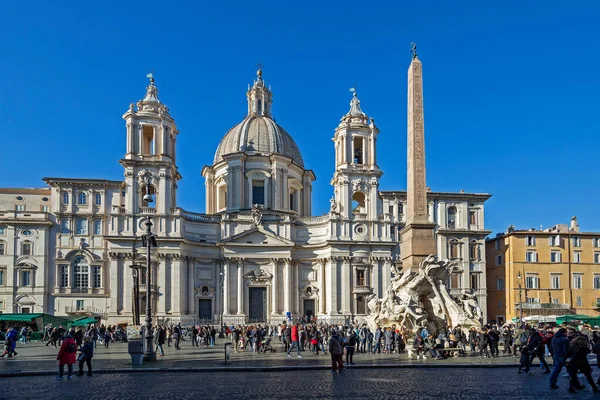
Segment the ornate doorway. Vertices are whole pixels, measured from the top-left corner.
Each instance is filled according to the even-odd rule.
[[[263,322],[267,320],[267,291],[266,287],[249,287],[249,318],[250,322]]]
[[[207,320],[212,319],[212,300],[210,299],[199,299],[199,318],[202,320]]]
[[[303,301],[304,305],[304,315],[309,316],[307,317],[312,318],[315,314],[315,300],[313,299],[306,299]]]

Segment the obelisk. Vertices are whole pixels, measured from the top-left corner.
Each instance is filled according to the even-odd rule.
[[[407,152],[407,192],[406,225],[401,231],[401,258],[403,268],[415,267],[429,255],[437,253],[434,229],[436,225],[429,221],[426,182],[423,105],[422,64],[416,55],[416,45],[413,45],[413,58],[408,71],[408,96],[407,135],[408,139]]]

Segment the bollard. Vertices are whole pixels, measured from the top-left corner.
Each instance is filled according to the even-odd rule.
[[[232,347],[232,343],[225,343],[224,347],[225,359],[225,364],[228,361],[231,355]]]

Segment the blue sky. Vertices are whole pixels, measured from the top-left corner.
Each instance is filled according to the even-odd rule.
[[[218,143],[228,129],[242,120],[246,113],[245,91],[255,76],[257,62],[264,64],[264,78],[274,92],[274,116],[298,142],[306,164],[317,176],[313,192],[313,214],[322,214],[328,210],[332,189],[329,185],[334,165],[332,135],[351,98],[349,87],[356,85],[363,109],[379,126],[378,163],[384,171],[380,189],[405,189],[406,185],[406,72],[410,61],[409,42],[417,41],[424,72],[425,125],[428,184],[435,191],[487,192],[494,195],[487,203],[486,226],[497,233],[512,224],[523,229],[565,223],[576,214],[584,231],[599,231],[597,160],[600,143],[600,49],[597,26],[600,4],[592,1],[565,2],[531,1],[481,2],[477,1],[361,2],[350,1],[290,2],[95,2],[93,6],[67,1],[4,2],[0,7],[0,187],[39,187],[43,176],[122,179],[124,173],[118,161],[125,153],[125,127],[121,117],[131,103],[143,97],[149,71],[154,72],[162,101],[170,108],[181,132],[178,139],[178,165],[183,176],[179,191],[179,206],[192,211],[204,211],[204,183],[199,173],[204,165],[211,164]]]

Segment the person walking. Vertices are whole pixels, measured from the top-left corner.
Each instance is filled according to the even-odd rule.
[[[287,324],[283,331],[284,351],[287,352],[291,347],[291,341],[292,343],[291,336],[291,327],[288,325]]]
[[[299,358],[303,358],[300,354],[299,333],[298,327],[298,323],[296,323],[292,326],[291,331],[291,338],[292,344],[291,346],[286,353],[287,357],[291,357],[290,355],[291,351],[295,348],[297,349],[297,357]]]
[[[566,353],[566,363],[570,378],[569,391],[571,393],[577,393],[576,390],[585,388],[580,383],[577,376],[578,372],[581,372],[586,378],[594,393],[598,393],[599,391],[592,377],[590,364],[587,359],[587,357],[590,352],[587,336],[581,335],[572,340]]]
[[[513,333],[512,328],[510,325],[506,325],[502,333],[503,342],[503,346],[504,348],[502,353],[505,354],[506,352],[509,356],[510,355],[512,354],[511,350],[513,342]]]
[[[531,365],[536,356],[540,361],[541,366],[545,368],[544,374],[550,374],[551,372],[545,360],[544,344],[543,339],[541,335],[535,328],[531,328],[529,337],[527,341],[527,346],[530,352],[530,360],[529,365]]]
[[[489,330],[488,335],[488,342],[490,350],[491,358],[493,358],[499,356],[498,341],[499,343],[499,334],[496,327],[494,326]]]
[[[105,348],[108,348],[110,343],[112,339],[110,330],[108,329],[106,329],[104,333],[104,342]]]
[[[197,326],[193,326],[191,331],[192,333],[192,337],[191,339],[192,343],[192,347],[196,346],[197,348],[198,346],[197,339],[198,335],[198,331]],[[237,343],[235,343],[236,353],[237,351]]]
[[[64,368],[66,364],[68,368],[68,373],[67,378],[71,379],[73,371],[73,365],[76,361],[77,346],[75,341],[71,335],[66,335],[60,347],[59,351],[57,355],[57,359],[59,362],[59,374],[56,379],[63,379],[64,375]]]
[[[550,388],[557,389],[559,388],[557,384],[558,377],[564,366],[565,366],[566,354],[569,348],[569,341],[566,337],[566,328],[560,328],[553,338],[551,344],[552,348],[553,360],[553,369],[549,379],[550,383]]]
[[[328,347],[331,356],[332,364],[332,372],[340,372],[344,369],[342,358],[343,351],[342,342],[337,329],[333,328],[332,335],[329,341]]]
[[[238,350],[240,338],[241,329],[238,328],[240,327],[235,327],[232,331],[232,339],[234,346],[234,352],[238,354]]]
[[[160,326],[157,326],[155,334],[157,350],[161,350],[159,356],[164,356],[164,350],[163,346],[166,340],[166,335],[165,331],[163,327],[159,325]]]
[[[78,359],[79,363],[79,367],[78,376],[84,376],[83,370],[84,362],[87,366],[87,376],[92,376],[92,366],[91,361],[93,357],[94,347],[92,338],[88,336],[84,340],[83,346],[79,349],[80,353]]]
[[[489,358],[490,356],[487,349],[488,348],[489,338],[488,333],[486,328],[482,328],[479,334],[478,340],[479,352],[479,357]]]

